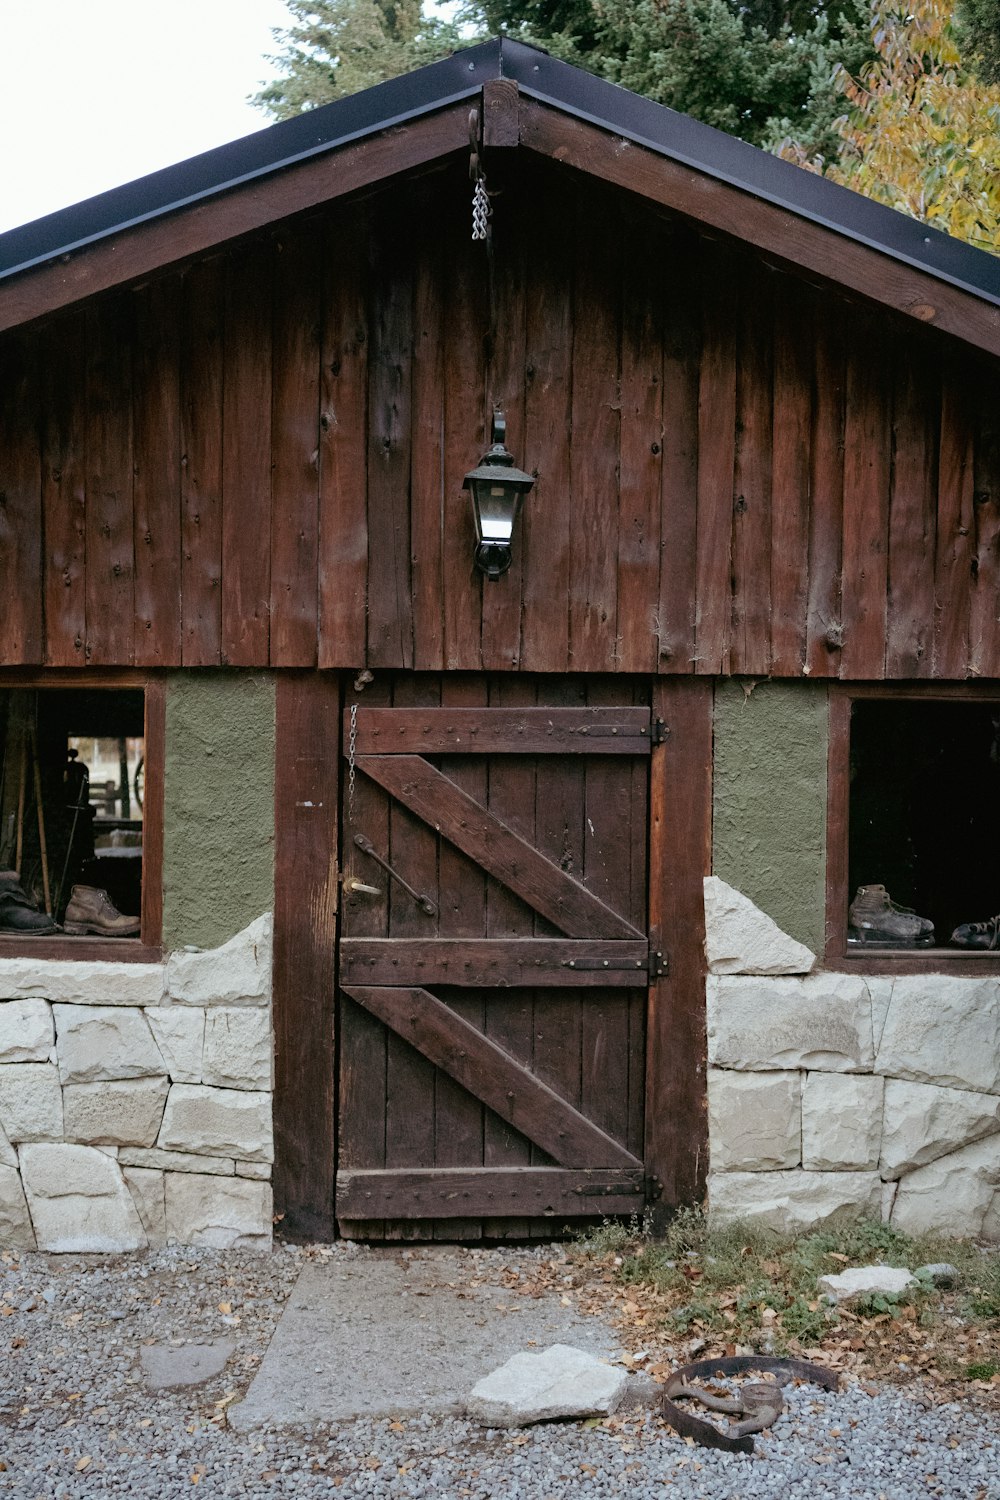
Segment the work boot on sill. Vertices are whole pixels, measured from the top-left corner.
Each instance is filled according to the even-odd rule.
[[[849,941],[887,947],[926,947],[934,944],[934,925],[929,919],[921,917],[912,910],[895,903],[889,896],[883,884],[860,886],[849,909]]]
[[[64,931],[72,935],[91,934],[110,937],[127,937],[138,936],[140,929],[140,919],[119,913],[105,890],[82,885],[74,885],[64,917]]]
[[[43,912],[38,911],[24,890],[16,871],[2,870],[0,874],[0,934],[14,934],[20,936],[43,936],[57,934],[60,929],[54,920]]]

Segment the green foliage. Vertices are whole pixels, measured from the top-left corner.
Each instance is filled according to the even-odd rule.
[[[958,46],[970,69],[983,84],[1000,84],[1000,0],[959,0],[954,19]]]
[[[969,1380],[991,1380],[995,1375],[1000,1374],[1000,1364],[993,1362],[972,1363],[966,1367],[965,1374]]]
[[[275,118],[283,120],[436,60],[465,44],[456,25],[422,15],[421,0],[286,0],[293,24],[274,33],[280,50],[268,59],[281,69],[282,76],[263,88],[252,101]]]

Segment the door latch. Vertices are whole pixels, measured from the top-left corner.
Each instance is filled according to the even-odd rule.
[[[411,896],[425,914],[432,917],[437,915],[438,907],[428,896],[417,891],[381,856],[377,852],[369,839],[364,835],[359,833],[354,836],[354,844],[363,853],[367,855]],[[361,886],[361,889],[371,890],[373,888]]]

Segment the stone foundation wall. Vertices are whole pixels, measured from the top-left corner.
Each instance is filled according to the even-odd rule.
[[[0,958],[0,1246],[78,1252],[135,1250],[171,1241],[218,1246],[270,1246],[272,1135],[271,918],[267,914],[219,948],[175,953],[158,965]]]
[[[708,1078],[710,1156],[709,1209],[719,1217],[754,1217],[786,1231],[815,1227],[839,1213],[864,1211],[910,1232],[935,1231],[1000,1239],[1000,979],[927,975],[865,977],[816,971],[814,954],[784,934],[763,912],[719,879],[706,879]]]

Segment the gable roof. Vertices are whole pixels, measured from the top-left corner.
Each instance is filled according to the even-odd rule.
[[[506,37],[456,53],[445,60],[278,124],[0,235],[0,327],[9,327],[312,205],[456,150],[467,143],[467,104],[492,83],[515,84],[520,98],[519,143],[630,189],[761,248],[786,264],[807,269],[1000,354],[1000,259],[683,115]],[[141,232],[186,221],[198,224],[146,240],[146,253],[134,254]]]

